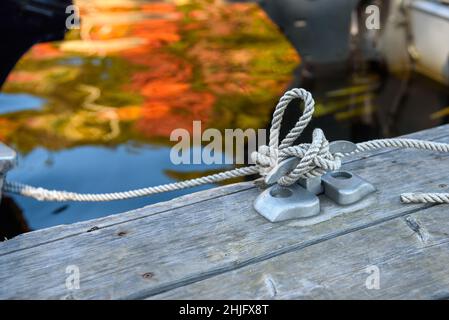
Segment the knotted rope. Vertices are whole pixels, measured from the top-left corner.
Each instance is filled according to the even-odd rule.
[[[318,128],[313,130],[312,142],[309,144],[292,145],[311,121],[314,110],[314,101],[311,94],[307,91],[303,89],[294,89],[287,92],[280,100],[274,112],[270,130],[269,146],[261,146],[258,151],[254,152],[251,156],[253,161],[259,168],[259,173],[263,176],[267,174],[281,161],[291,157],[298,157],[300,161],[296,168],[286,175],[281,177],[277,182],[281,185],[291,185],[296,182],[299,178],[307,178],[321,176],[327,171],[331,171],[338,170],[341,166],[342,153],[333,155],[329,151],[329,143],[325,137],[323,131]],[[284,113],[290,102],[295,99],[302,99],[304,102],[304,109],[303,113],[293,128],[282,141],[279,146],[279,134]]]
[[[296,145],[292,145],[311,121],[314,110],[314,101],[311,94],[303,89],[292,89],[284,94],[275,109],[270,130],[269,146],[261,146],[251,157],[256,165],[225,171],[220,173],[189,180],[122,192],[97,194],[85,194],[39,188],[15,182],[5,181],[3,191],[33,198],[42,201],[106,201],[119,200],[146,196],[158,193],[183,189],[201,185],[214,183],[233,178],[256,174],[266,176],[279,162],[294,156],[300,160],[297,166],[292,170],[279,178],[277,182],[281,185],[290,185],[302,178],[308,178],[321,176],[327,171],[338,170],[341,166],[341,160],[346,154],[337,153],[333,154],[329,151],[329,144],[322,130],[317,128],[313,131],[312,142]],[[358,143],[355,153],[383,148],[408,148],[449,153],[449,144],[420,140],[395,138],[393,139],[381,139]],[[304,101],[304,111],[295,126],[279,144],[279,137],[283,115],[290,102],[295,99],[300,99]],[[449,193],[403,193],[400,200],[405,203],[449,203]]]

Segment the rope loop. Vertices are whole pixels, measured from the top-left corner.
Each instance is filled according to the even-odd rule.
[[[260,175],[265,176],[272,170],[282,161],[288,158],[293,157],[300,159],[298,165],[291,171],[278,179],[277,183],[284,186],[292,185],[301,178],[309,178],[323,175],[327,170],[336,170],[340,168],[342,155],[334,155],[329,152],[329,144],[322,130],[318,128],[313,131],[312,142],[307,144],[292,145],[300,136],[311,120],[314,110],[314,101],[310,92],[303,89],[292,89],[284,94],[277,105],[274,112],[270,130],[269,146],[264,145],[260,147],[258,151],[253,152],[251,156],[253,161],[259,169]],[[279,145],[279,136],[284,113],[290,102],[295,99],[301,99],[304,103],[304,109],[303,113],[295,125],[286,136]]]

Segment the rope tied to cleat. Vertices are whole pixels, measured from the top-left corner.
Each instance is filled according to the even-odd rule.
[[[318,128],[314,129],[312,136],[312,142],[293,145],[311,121],[314,111],[314,101],[311,93],[303,89],[296,88],[288,91],[282,96],[274,111],[270,131],[269,144],[259,147],[258,151],[252,153],[251,157],[255,165],[235,169],[193,179],[155,186],[121,192],[107,193],[79,193],[41,188],[6,180],[3,187],[4,192],[30,197],[42,201],[88,201],[93,202],[122,200],[189,188],[206,184],[210,184],[234,178],[257,174],[266,177],[284,160],[297,157],[298,163],[293,169],[280,175],[275,182],[283,186],[292,185],[302,178],[320,177],[328,171],[335,171],[341,167],[343,158],[349,155],[383,148],[414,149],[449,153],[449,144],[422,140],[397,138],[372,140],[356,144],[356,150],[346,153],[337,152],[333,153],[323,131]],[[294,126],[283,140],[279,142],[280,129],[284,113],[290,102],[296,99],[304,100],[304,111]],[[402,203],[449,203],[449,193],[402,193],[401,198]]]

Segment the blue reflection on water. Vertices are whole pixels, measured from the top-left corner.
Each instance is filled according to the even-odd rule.
[[[134,146],[131,142],[114,148],[86,146],[56,152],[52,152],[42,148],[37,148],[24,157],[20,157],[18,167],[8,173],[8,179],[46,188],[88,193],[96,193],[122,191],[156,185],[176,181],[165,174],[164,170],[185,171],[224,169],[225,165],[173,165],[170,160],[170,148],[163,147],[157,148],[146,146]],[[67,224],[122,212],[140,207],[211,187],[210,185],[123,201],[82,203],[72,202],[63,203],[51,202],[41,202],[27,198],[15,196],[16,201],[24,212],[25,217],[31,229],[38,229],[61,224]]]
[[[0,114],[4,114],[16,112],[26,110],[40,110],[46,101],[44,99],[28,94],[20,94],[0,93]]]

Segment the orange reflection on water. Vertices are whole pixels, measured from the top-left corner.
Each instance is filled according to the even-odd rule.
[[[27,139],[16,138],[19,148],[22,142],[28,145],[22,149],[30,150],[36,145],[44,145],[48,148],[61,148],[86,143],[104,143],[106,136],[109,142],[121,143],[125,139],[166,142],[172,130],[179,128],[191,129],[193,120],[201,120],[204,128],[265,127],[274,101],[287,85],[299,60],[294,50],[256,4],[226,4],[201,0],[189,1],[184,5],[163,2],[147,3],[128,1],[120,5],[120,0],[114,6],[98,1],[98,6],[80,0],[83,28],[70,32],[64,42],[38,44],[24,57],[9,78],[4,89],[11,92],[25,92],[45,98],[47,102],[43,110],[11,115],[13,126],[6,126],[11,130],[27,132]],[[45,134],[49,139],[38,139]],[[10,136],[6,131],[2,137]]]

